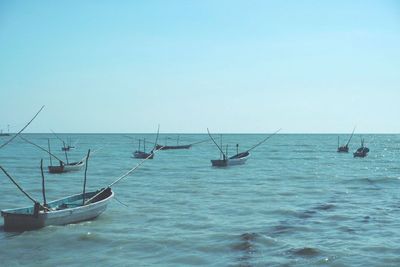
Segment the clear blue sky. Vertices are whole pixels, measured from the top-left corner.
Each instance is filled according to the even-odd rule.
[[[12,124],[15,130],[26,122],[44,104],[45,109],[27,132],[49,132],[50,128],[58,132],[155,132],[159,122],[162,132],[205,133],[208,126],[213,132],[271,132],[280,127],[287,133],[351,132],[355,124],[360,132],[400,133],[400,1],[337,1],[244,1],[187,1],[0,1],[0,128]]]

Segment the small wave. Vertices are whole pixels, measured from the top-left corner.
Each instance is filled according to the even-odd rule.
[[[239,267],[240,266],[250,266],[252,265],[248,262],[250,261],[252,256],[256,251],[254,242],[258,239],[260,235],[256,233],[245,233],[240,235],[239,240],[237,243],[232,245],[232,249],[234,250],[242,253],[238,260],[240,263]]]

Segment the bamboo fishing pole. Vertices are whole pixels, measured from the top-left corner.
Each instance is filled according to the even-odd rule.
[[[40,167],[41,171],[42,181],[42,189],[43,201],[43,205],[45,208],[47,204],[46,200],[45,187],[45,180],[43,168],[43,159],[41,159]]]
[[[134,167],[124,174],[118,178],[113,182],[107,186],[108,187],[102,189],[102,190],[86,201],[85,201],[84,205],[90,204],[94,199],[106,190],[114,185],[129,175],[139,167],[146,161],[150,158],[151,158],[152,154],[160,150],[162,147],[158,149],[157,149],[147,157],[144,159]]]
[[[3,172],[14,184],[23,194],[33,202],[36,204],[36,203],[40,203],[36,200],[31,196],[24,190],[23,189],[15,180],[15,179],[12,178],[2,166],[0,166],[0,168]]]
[[[158,128],[156,138],[156,140],[152,151],[154,151],[157,147],[158,138],[159,136],[160,124],[158,124]]]
[[[252,147],[245,152],[248,152],[254,149],[266,141],[270,138],[278,133],[281,129],[279,129],[273,133],[263,140]]]
[[[86,158],[85,167],[84,178],[83,191],[82,196],[83,200],[82,201],[82,205],[86,204],[85,203],[85,192],[86,188],[87,174],[88,165],[88,161],[90,154],[90,150],[89,148]]]
[[[52,135],[56,135],[54,136],[61,141],[63,143],[64,143],[64,139],[63,141],[51,128],[50,131],[54,134]],[[65,144],[64,145],[65,147]]]
[[[30,144],[42,150],[43,151],[44,151],[58,160],[62,163],[64,164],[66,163],[52,153],[44,148],[36,144],[21,136],[19,136],[21,139]]]
[[[0,149],[2,148],[11,142],[25,130],[38,115],[43,109],[45,106],[43,105],[40,109],[30,121],[16,134],[2,145],[1,144]]]
[[[222,154],[224,158],[225,161],[226,157],[226,156],[222,149],[217,143],[211,135],[208,128],[207,127],[207,131],[209,136],[214,143],[218,148]]]
[[[347,147],[350,142],[354,134],[356,128],[355,126],[350,137],[346,145]]]

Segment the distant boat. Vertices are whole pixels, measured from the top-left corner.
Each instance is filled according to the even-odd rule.
[[[167,139],[172,139],[167,137],[164,146],[157,144],[156,144],[155,148],[158,150],[169,150],[186,149],[190,149],[192,145],[193,144],[179,145],[179,136],[178,134],[177,141],[177,145],[167,145]]]
[[[367,156],[369,151],[370,151],[369,148],[365,147],[364,144],[364,140],[362,137],[361,142],[361,147],[356,150],[357,151],[353,153],[354,158],[355,157],[362,157],[362,158]]]
[[[354,134],[355,128],[355,126],[353,130],[353,131],[348,141],[345,145],[340,146],[339,135],[338,138],[338,147],[337,152],[342,153],[348,153],[349,149],[349,147],[348,146]]]
[[[146,151],[145,144],[146,146],[146,141],[147,140],[143,139],[143,151],[141,151],[141,141],[139,138],[139,148],[133,153],[133,157],[139,159],[153,159],[154,157],[154,150],[158,150],[156,147],[159,135],[160,125],[158,125],[158,128],[156,138],[153,149],[148,154]]]
[[[58,139],[62,142],[63,146],[61,148],[62,151],[70,151],[70,150],[75,148],[75,145],[72,145],[71,140],[72,139],[68,138],[68,142],[66,142],[62,139],[52,130],[51,131],[57,139]],[[75,143],[76,145],[76,142]]]
[[[145,152],[146,148],[145,145],[146,141],[147,140],[143,139],[143,152],[141,149],[141,141],[139,138],[139,145],[138,150],[134,151],[133,154],[134,158],[140,159],[144,159],[148,158],[149,159],[153,159],[154,155],[153,150],[149,153]]]
[[[192,145],[193,144],[183,145],[170,146],[166,145],[166,146],[159,145],[157,143],[156,148],[158,150],[167,150],[186,149],[190,149]]]
[[[1,214],[4,218],[4,231],[21,231],[38,229],[50,225],[63,225],[85,221],[93,219],[97,217],[106,210],[107,206],[114,195],[114,192],[109,188],[108,188],[97,196],[88,204],[84,205],[83,203],[83,199],[89,199],[99,193],[100,190],[85,193],[84,196],[82,193],[70,196],[54,201],[50,202],[45,206],[40,206],[38,202],[32,207],[28,207],[2,210]]]
[[[236,144],[236,155],[230,157],[226,156],[228,155],[228,146],[226,146],[226,151],[225,153],[222,149],[222,135],[221,138],[221,143],[219,146],[211,135],[208,129],[207,130],[207,131],[211,139],[218,148],[220,150],[222,158],[218,159],[212,160],[211,161],[213,167],[224,167],[244,164],[246,162],[250,155],[250,151],[254,149],[266,141],[271,137],[276,134],[280,131],[280,129],[269,136],[246,151],[242,152],[239,153],[239,144]]]
[[[85,165],[85,163],[82,159],[82,161],[69,163],[60,162],[60,164],[59,166],[55,165],[49,165],[48,167],[49,173],[61,173],[74,171],[78,171],[82,169]]]
[[[8,129],[7,133],[4,133],[2,129],[0,131],[0,137],[3,136],[10,136],[9,124],[8,126],[7,124]]]

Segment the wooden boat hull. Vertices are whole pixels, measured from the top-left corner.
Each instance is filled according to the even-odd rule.
[[[229,166],[240,165],[245,164],[248,158],[248,156],[243,156],[245,157],[240,157],[236,158],[232,157],[227,159],[211,160],[212,166],[215,167],[225,167]]]
[[[75,195],[58,200],[47,203],[51,211],[45,211],[41,210],[36,216],[34,213],[34,208],[30,207],[15,209],[10,209],[1,211],[1,214],[4,218],[4,231],[21,231],[38,229],[50,225],[64,225],[93,219],[97,217],[106,210],[108,204],[114,196],[114,194],[110,187],[102,193],[90,204],[82,206],[82,194]],[[85,194],[85,199],[89,199],[100,191],[95,191],[93,192],[89,192]]]
[[[357,151],[353,153],[354,158],[355,157],[359,157],[363,158],[367,156],[369,151],[369,149],[365,147],[364,147],[357,149]]]
[[[149,159],[153,159],[154,155],[153,153],[148,153],[140,151],[136,151],[133,153],[133,157],[136,158],[140,159],[144,159],[148,158]]]
[[[81,170],[84,165],[85,167],[85,162],[83,161],[79,161],[81,162],[75,162],[63,165],[57,166],[48,166],[49,173],[60,173],[73,171],[77,171]]]
[[[184,145],[170,146],[166,146],[156,145],[156,149],[159,150],[168,150],[185,149],[190,149],[192,145]]]
[[[342,153],[348,153],[349,152],[349,148],[345,146],[340,146],[342,147],[338,147],[337,152]]]

